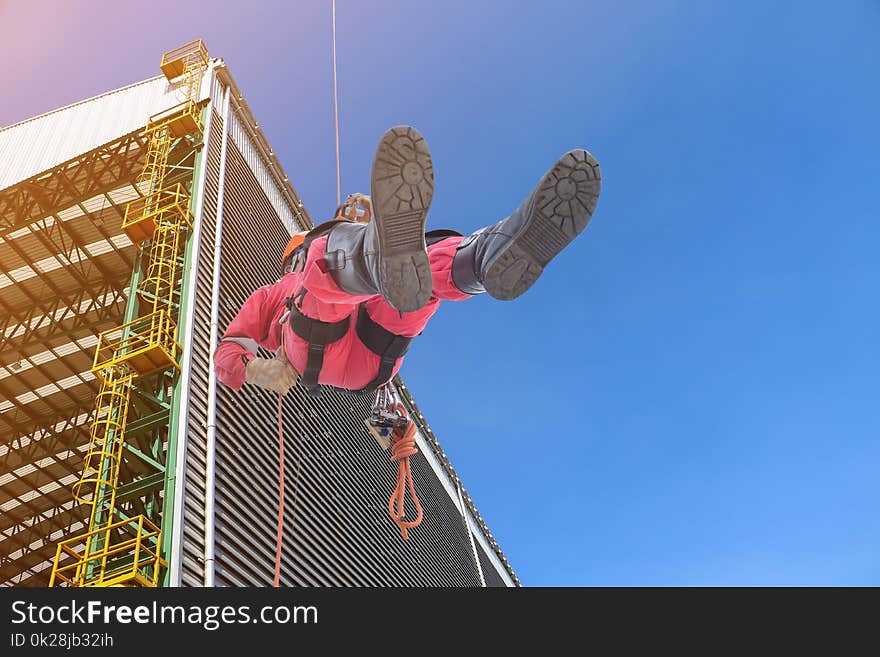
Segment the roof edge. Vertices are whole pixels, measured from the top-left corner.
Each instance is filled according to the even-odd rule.
[[[222,58],[216,58],[211,61],[214,68],[222,85],[229,87],[231,95],[230,99],[233,110],[240,118],[249,135],[283,195],[291,210],[301,223],[303,228],[308,229],[314,227],[314,223],[299,194],[294,187],[265,135],[259,127],[259,123],[245,99],[244,95],[225,62]]]
[[[0,126],[0,132],[2,132],[45,117],[57,113],[64,111],[77,106],[92,102],[98,99],[128,90],[129,89],[154,82],[158,79],[164,76],[158,75],[131,84],[84,99],[75,102],[43,113],[6,126]]]

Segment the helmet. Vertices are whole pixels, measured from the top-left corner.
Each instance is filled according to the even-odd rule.
[[[283,253],[281,265],[281,271],[282,275],[289,273],[292,269],[292,265],[295,259],[296,252],[303,246],[306,237],[309,231],[302,231],[292,235]]]

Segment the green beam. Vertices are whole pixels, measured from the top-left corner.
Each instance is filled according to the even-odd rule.
[[[161,426],[167,426],[169,413],[169,409],[164,409],[149,415],[129,422],[126,428],[127,436],[134,436],[154,429]]]
[[[153,394],[152,392],[144,388],[134,388],[133,391],[141,397],[153,403],[163,409],[167,413],[170,409],[170,405],[168,401],[161,399]],[[138,382],[136,378],[134,382]]]
[[[163,487],[165,475],[164,471],[160,471],[131,483],[118,488],[117,493],[117,502],[126,502],[140,498]]]
[[[170,556],[173,537],[173,514],[176,489],[176,464],[179,437],[177,431],[181,409],[180,405],[182,389],[180,376],[175,381],[168,427],[167,448],[161,529],[162,546],[160,552],[161,556],[167,560]],[[181,284],[180,305],[178,318],[186,318],[190,312],[193,300],[186,293],[195,274],[192,266],[193,260],[193,249],[197,248],[192,231],[187,235],[186,258]],[[190,199],[190,210],[195,216],[198,199],[196,192],[200,185],[199,175],[202,158],[207,155],[203,147],[196,153]],[[182,321],[177,321],[177,340],[182,345],[185,336],[181,335]],[[202,126],[206,125],[209,106],[206,105],[201,114]],[[170,573],[166,569],[162,585],[168,586]]]
[[[124,445],[125,450],[155,469],[164,473],[165,469],[164,465],[150,456],[149,456],[129,443],[127,441]]]

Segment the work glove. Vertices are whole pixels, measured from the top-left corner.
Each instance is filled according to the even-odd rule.
[[[273,391],[282,395],[286,394],[289,389],[297,383],[298,373],[287,361],[275,358],[271,359],[257,358],[249,360],[246,367],[245,382]]]

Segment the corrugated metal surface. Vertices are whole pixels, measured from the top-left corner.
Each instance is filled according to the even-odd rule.
[[[467,514],[469,527],[473,535],[476,549],[485,581],[487,586],[518,586],[518,579],[515,583],[513,578],[490,545],[486,537],[479,528],[479,524],[475,520],[469,508]]]
[[[162,75],[56,110],[11,126],[0,129],[0,189],[4,189],[84,153],[143,127],[149,116],[183,101],[177,85],[171,86]],[[207,85],[202,86],[202,98],[206,97],[209,90]]]
[[[215,104],[219,104],[224,95],[225,87],[219,77],[216,73],[218,69],[225,68],[225,64],[220,60],[215,60],[212,69],[213,74],[211,76],[209,85],[206,85],[208,97],[212,99]]]
[[[229,135],[253,173],[261,189],[266,196],[272,207],[283,223],[288,232],[292,233],[303,229],[276,185],[268,167],[256,148],[249,135],[254,131],[254,126],[246,126],[243,119],[232,113],[229,118]]]

